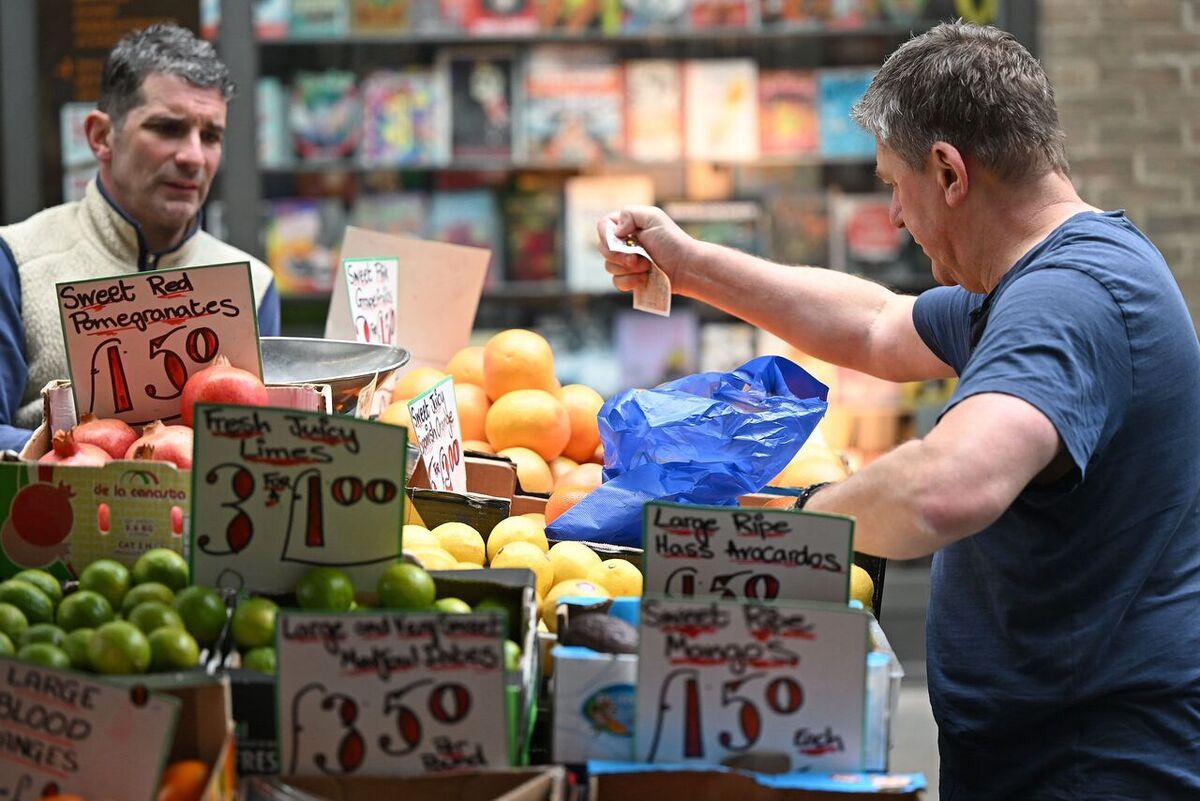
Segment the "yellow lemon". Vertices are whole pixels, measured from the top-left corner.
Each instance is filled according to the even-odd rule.
[[[873,611],[873,604],[874,586],[872,578],[867,571],[856,564],[852,564],[850,580],[850,598],[861,602],[866,610]]]
[[[484,566],[467,562],[460,562],[456,564],[454,569],[459,570],[467,570],[471,569],[482,570]]]
[[[458,560],[446,551],[440,548],[425,547],[408,551],[418,560],[423,568],[428,571],[441,570],[452,570],[457,568]]]
[[[483,565],[485,556],[485,547],[483,538],[478,531],[466,523],[451,521],[442,524],[434,528],[431,533],[439,545],[459,562],[469,562],[474,564]]]
[[[518,516],[507,518],[501,521],[493,528],[488,537],[486,545],[488,561],[493,560],[501,548],[509,543],[518,541],[527,542],[536,546],[544,552],[548,551],[549,547],[544,530],[544,525],[540,525],[529,518]]]
[[[532,520],[544,528],[546,524],[545,516],[544,513],[536,512],[531,512],[529,513],[525,513],[519,516]]]
[[[402,529],[402,547],[409,550],[432,547],[437,549],[442,547],[425,526],[413,524],[405,524]]]
[[[507,543],[497,554],[491,562],[491,568],[527,568],[534,572],[536,579],[536,591],[538,595],[544,594],[554,583],[555,574],[547,554],[535,544],[521,541]]]
[[[558,597],[567,596],[579,596],[606,599],[612,597],[606,588],[594,582],[581,579],[570,579],[555,584],[546,595],[541,605],[542,618],[545,622],[550,632],[557,632],[557,618],[556,613]]]
[[[590,568],[586,576],[587,580],[600,584],[614,597],[633,596],[641,596],[643,588],[643,576],[637,567],[624,559],[616,558],[607,560]]]
[[[591,568],[601,564],[600,557],[589,547],[583,543],[571,541],[558,542],[549,549],[548,556],[554,568],[556,580],[560,582],[570,579],[584,579]]]

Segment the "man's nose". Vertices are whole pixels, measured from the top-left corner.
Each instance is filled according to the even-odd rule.
[[[903,214],[900,202],[894,192],[889,205],[889,213],[890,221],[896,228],[904,228]]]
[[[198,169],[204,165],[203,148],[199,130],[193,130],[183,137],[176,151],[175,159],[178,166],[193,169]]]

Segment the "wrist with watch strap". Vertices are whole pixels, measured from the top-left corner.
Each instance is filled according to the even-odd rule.
[[[797,496],[793,509],[803,509],[815,493],[834,482],[820,482],[803,487]]]

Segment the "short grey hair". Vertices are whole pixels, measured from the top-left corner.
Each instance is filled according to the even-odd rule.
[[[179,77],[200,88],[217,88],[226,101],[232,98],[235,88],[227,69],[210,43],[199,38],[186,28],[168,24],[157,24],[126,34],[108,54],[102,72],[98,109],[109,115],[118,127],[128,112],[142,103],[141,87],[148,74],[159,73]]]
[[[958,21],[944,23],[904,43],[887,59],[850,113],[854,120],[899,156],[911,169],[923,169],[932,144],[944,140],[1006,180],[1018,182],[1055,170],[1067,175],[1069,168],[1065,150],[1065,136],[1060,126],[1053,91],[1042,65],[1011,34],[989,26],[979,26]]]

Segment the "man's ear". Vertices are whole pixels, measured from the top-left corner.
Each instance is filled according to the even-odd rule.
[[[969,188],[969,178],[964,157],[956,147],[944,141],[939,141],[934,143],[931,149],[931,158],[936,174],[939,186],[942,190],[948,207],[956,207],[965,201]]]
[[[84,123],[85,135],[90,147],[96,158],[101,163],[108,163],[112,158],[113,139],[115,132],[111,117],[106,113],[96,109],[88,113]]]

